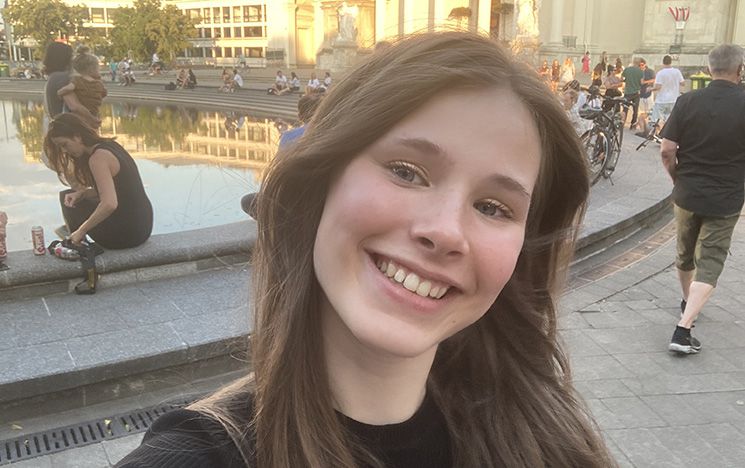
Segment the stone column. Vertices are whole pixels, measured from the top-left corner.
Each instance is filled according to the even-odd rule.
[[[375,41],[376,43],[386,38],[386,4],[386,0],[375,0]]]
[[[737,2],[736,11],[734,21],[734,26],[733,30],[732,43],[737,44],[741,44],[745,43],[745,1],[742,0]]]
[[[594,7],[595,0],[575,0],[574,6],[573,25],[573,35],[577,37],[577,45],[578,49],[584,49],[579,52],[583,55],[586,50],[592,49],[593,39],[592,35]]]
[[[297,62],[296,43],[296,6],[294,1],[288,1],[285,7],[288,20],[288,26],[287,31],[288,35],[286,43],[287,51],[285,55],[285,67],[296,66]]]
[[[553,0],[551,14],[551,28],[549,38],[550,45],[560,46],[563,45],[563,30],[562,32],[564,15],[564,0]]]
[[[324,42],[324,12],[321,0],[314,0],[314,38],[316,54],[321,49],[327,45]]]

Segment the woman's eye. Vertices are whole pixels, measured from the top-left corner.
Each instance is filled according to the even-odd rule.
[[[511,210],[505,205],[495,201],[491,200],[487,200],[485,201],[481,201],[474,204],[474,207],[482,214],[489,217],[499,217],[512,218],[513,214]]]
[[[391,172],[397,177],[407,182],[421,184],[426,182],[421,172],[417,167],[407,163],[401,162],[395,162],[390,165]]]

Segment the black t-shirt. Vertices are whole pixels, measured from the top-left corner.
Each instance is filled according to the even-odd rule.
[[[640,93],[640,98],[647,98],[651,97],[652,93],[652,88],[653,84],[648,84],[642,83]],[[655,70],[648,68],[643,69],[643,74],[642,81],[651,80],[655,78]]]
[[[702,216],[724,217],[739,213],[743,205],[745,176],[745,91],[734,83],[724,80],[713,80],[707,88],[687,93],[678,98],[671,115],[662,131],[662,137],[678,143],[676,177],[673,193],[673,200],[678,206]]]
[[[157,419],[146,433],[140,446],[118,463],[115,468],[241,468],[247,467],[236,445],[228,435],[223,426],[211,418],[195,411],[182,409],[170,412]],[[426,397],[421,407],[409,420],[396,424],[377,426],[360,423],[337,412],[340,420],[347,430],[359,439],[363,445],[389,468],[452,468],[450,440],[444,418],[439,409],[431,398]],[[243,403],[230,410],[243,425],[247,428],[253,409],[250,395],[245,398]],[[257,466],[253,457],[255,442],[252,435],[248,434],[244,438],[244,452],[249,458],[249,467]]]

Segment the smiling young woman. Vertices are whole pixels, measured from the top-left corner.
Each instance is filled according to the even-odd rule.
[[[288,146],[269,171],[258,198],[259,235],[253,262],[255,329],[250,341],[254,373],[188,408],[167,415],[153,425],[141,446],[118,466],[168,466],[335,467],[602,467],[615,466],[592,420],[572,387],[567,360],[556,338],[556,304],[589,189],[580,144],[562,109],[539,78],[490,40],[469,32],[418,34],[374,54],[330,91],[297,144]]]

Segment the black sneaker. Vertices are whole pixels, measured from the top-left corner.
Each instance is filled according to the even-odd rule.
[[[695,338],[690,335],[690,330],[676,325],[676,329],[673,335],[670,343],[668,347],[669,351],[681,354],[694,354],[699,352],[701,348],[701,343]]]

